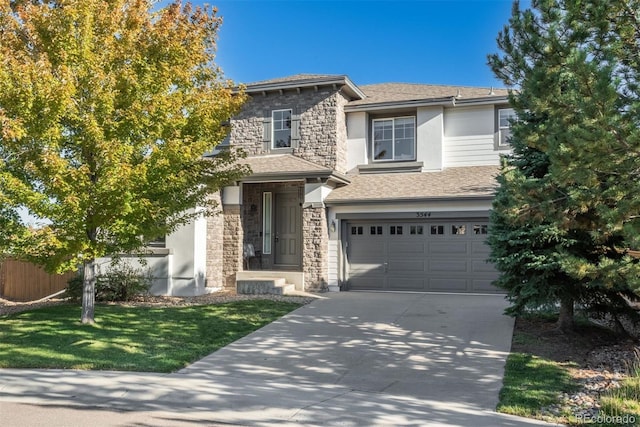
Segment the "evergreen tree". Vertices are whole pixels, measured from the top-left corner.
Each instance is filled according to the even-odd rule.
[[[511,144],[514,153],[505,159],[492,214],[491,258],[502,273],[497,285],[507,290],[512,306],[509,311],[515,315],[530,307],[560,303],[559,328],[565,330],[572,328],[574,302],[589,309],[615,314],[632,313],[624,298],[635,298],[639,285],[640,264],[625,252],[635,244],[636,216],[640,210],[639,187],[631,178],[637,175],[638,139],[636,122],[627,116],[634,107],[623,94],[630,84],[622,85],[619,77],[624,59],[620,52],[630,53],[620,47],[628,37],[621,34],[615,48],[601,45],[605,39],[621,29],[608,24],[612,9],[600,7],[600,2],[578,2],[559,0],[533,1],[533,10],[521,11],[516,1],[509,24],[499,36],[497,42],[503,54],[490,56],[489,61],[494,73],[507,85],[516,89],[511,93],[510,100],[520,119],[513,124]],[[616,6],[623,11],[627,2],[619,1]],[[636,147],[630,154],[625,148]]]

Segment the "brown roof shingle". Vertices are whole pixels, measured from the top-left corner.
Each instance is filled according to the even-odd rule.
[[[282,173],[326,172],[330,172],[332,170],[290,154],[274,154],[270,155],[248,157],[239,161],[239,163],[249,165],[255,175],[261,174]]]
[[[401,102],[458,97],[456,99],[470,99],[492,97],[492,96],[503,97],[508,95],[508,90],[504,89],[487,88],[460,86],[437,85],[421,84],[397,83],[384,83],[380,84],[364,85],[359,87],[367,95],[366,99],[349,102],[349,106],[364,105],[385,102]]]
[[[347,77],[343,75],[319,74],[305,74],[303,73],[284,77],[271,79],[248,83],[248,86],[272,84],[285,83],[291,83],[301,81],[324,79],[336,78]]]
[[[416,199],[474,197],[492,196],[497,185],[495,178],[499,172],[499,166],[452,167],[439,172],[397,173],[363,174],[350,176],[351,184],[336,189],[331,192],[326,200],[327,203],[367,202]]]

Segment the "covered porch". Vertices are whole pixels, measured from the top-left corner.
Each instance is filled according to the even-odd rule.
[[[235,287],[239,293],[284,293],[288,290],[303,291],[327,291],[328,259],[328,238],[329,232],[324,198],[337,186],[348,183],[346,177],[338,176],[330,169],[323,168],[313,163],[286,154],[253,157],[246,160],[254,173],[231,187],[225,188],[223,203],[225,222],[234,221],[233,212],[237,214],[235,227],[225,227],[225,248],[237,248],[238,259],[235,263],[236,269],[227,268],[226,285]]]

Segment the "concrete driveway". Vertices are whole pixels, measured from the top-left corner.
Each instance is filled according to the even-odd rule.
[[[539,422],[494,413],[502,383],[504,364],[510,348],[513,320],[501,314],[506,306],[503,296],[351,292],[331,294],[304,307],[176,373],[167,375],[130,373],[41,370],[0,370],[0,415],[4,418],[2,401],[44,405],[84,405],[98,410],[132,411],[130,421],[144,413],[145,420],[152,416],[153,423],[135,425],[168,425],[177,421],[203,425],[226,423],[245,425],[334,425],[338,426],[403,425],[450,426],[514,426],[545,425]]]

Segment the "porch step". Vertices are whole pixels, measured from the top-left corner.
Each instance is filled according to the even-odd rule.
[[[236,280],[236,292],[239,294],[263,294],[286,295],[295,291],[295,285],[286,283],[286,279],[282,278],[260,278],[256,277],[254,278],[240,279]]]

